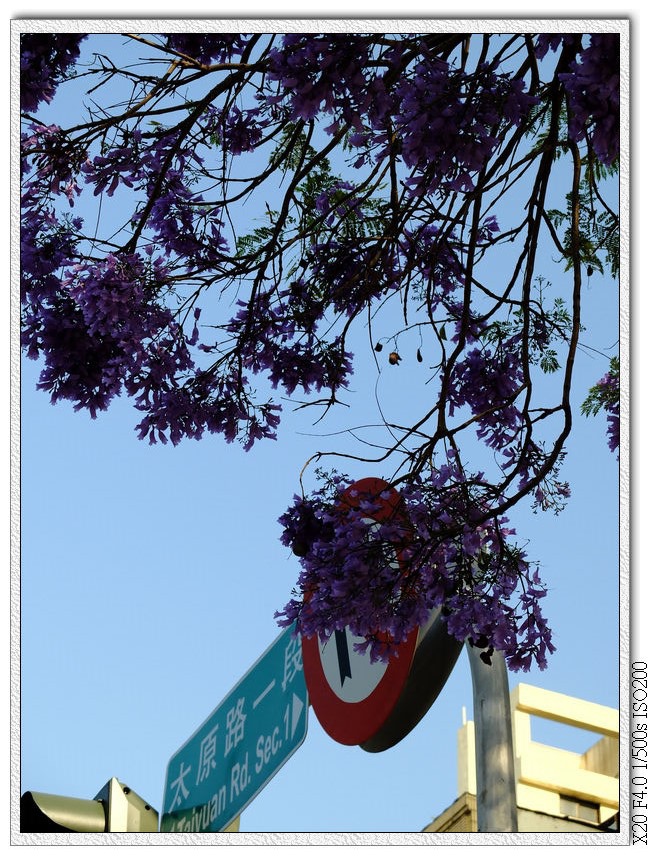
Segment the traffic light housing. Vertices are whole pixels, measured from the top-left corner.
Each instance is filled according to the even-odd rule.
[[[29,791],[22,794],[20,802],[20,833],[119,832],[158,832],[158,813],[131,789],[116,778],[111,778],[92,800],[75,798]]]

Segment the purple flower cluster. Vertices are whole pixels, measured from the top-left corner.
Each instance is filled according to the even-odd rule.
[[[217,266],[228,245],[222,233],[221,209],[206,205],[203,197],[191,189],[193,173],[202,166],[202,160],[190,143],[182,144],[174,134],[160,134],[145,143],[140,129],[124,130],[122,143],[86,160],[81,169],[86,183],[92,186],[95,195],[106,194],[111,197],[120,185],[143,192],[143,203],[137,207],[131,219],[132,224],[136,225],[144,218],[150,240],[169,258],[176,256],[184,259],[188,268]]]
[[[23,322],[23,340],[29,355],[36,358],[43,352],[45,363],[38,387],[51,393],[52,402],[65,398],[74,401],[75,409],[86,408],[94,418],[98,410],[104,410],[124,386],[132,396],[141,388],[148,368],[149,379],[153,375],[151,357],[161,351],[165,370],[159,369],[159,387],[190,366],[190,360],[171,313],[156,300],[157,292],[167,277],[159,263],[148,264],[138,255],[109,256],[94,263],[89,261],[67,267],[63,280],[55,278],[52,270],[44,273],[39,281],[26,290],[26,315]],[[60,231],[56,262],[66,264],[63,254],[65,250]],[[23,260],[24,270],[29,262]]]
[[[33,199],[40,195],[47,200],[51,196],[64,194],[70,207],[74,206],[75,200],[81,191],[76,175],[86,156],[85,151],[77,147],[56,124],[46,125],[31,123],[22,135],[21,147],[24,153],[30,152],[31,158],[22,160],[21,172],[26,181],[23,192],[23,201],[30,201],[26,206],[31,209]]]
[[[281,47],[272,49],[269,56],[268,81],[277,83],[277,95],[268,97],[273,101],[287,105],[292,119],[310,120],[322,113],[333,115],[332,131],[342,122],[359,131],[363,128],[362,117],[367,114],[372,100],[382,89],[381,80],[373,75],[369,78],[369,40],[356,34],[288,34],[283,37]]]
[[[51,103],[58,84],[77,60],[80,52],[80,43],[86,38],[86,34],[46,33],[28,33],[21,35],[20,64],[20,100],[21,110],[28,113],[34,112],[42,102]]]
[[[582,34],[560,33],[543,33],[537,35],[535,42],[535,55],[542,61],[549,51],[555,52],[559,49],[563,47],[574,52],[579,49],[582,43]]]
[[[43,310],[41,305],[57,292],[60,282],[57,274],[64,265],[76,256],[77,234],[83,223],[80,218],[60,223],[51,209],[42,207],[42,198],[31,189],[27,189],[22,200],[23,211],[21,222],[20,251],[21,275],[21,301],[24,305],[22,325],[23,344],[27,347],[28,356],[35,358],[39,354],[36,334],[40,331],[39,315]]]
[[[255,404],[237,360],[226,370],[199,371],[190,355],[190,348],[198,339],[198,310],[195,310],[193,332],[187,337],[170,310],[156,299],[169,276],[160,261],[148,262],[137,255],[110,255],[99,262],[69,265],[75,253],[71,234],[55,228],[51,255],[23,260],[25,293],[22,342],[29,357],[44,355],[44,368],[37,387],[49,392],[53,402],[65,398],[73,401],[76,409],[86,408],[92,416],[107,408],[112,399],[125,390],[145,417],[136,427],[141,439],[177,444],[184,438],[200,438],[204,432],[223,434],[227,441],[240,440],[246,450],[261,438],[275,438],[280,408],[272,403]],[[64,279],[57,278],[54,272],[67,264]],[[41,241],[41,249],[47,249],[47,235]]]
[[[611,368],[599,381],[596,386],[600,392],[603,406],[607,412],[607,418],[608,428],[607,432],[609,449],[614,452],[620,448],[620,374],[618,364],[612,364]]]
[[[237,360],[221,368],[206,370],[194,370],[194,374],[183,385],[170,388],[160,388],[154,380],[165,370],[167,361],[163,347],[156,353],[160,368],[152,367],[154,387],[150,388],[151,378],[141,381],[144,393],[136,402],[137,407],[146,412],[145,418],[136,426],[140,439],[148,438],[150,443],[171,441],[175,446],[185,439],[201,439],[204,433],[223,435],[227,442],[239,441],[245,450],[250,450],[256,441],[265,438],[275,439],[280,417],[280,406],[270,403],[256,404],[246,378],[241,372]]]
[[[409,180],[413,193],[419,193],[443,186],[446,191],[470,192],[474,187],[474,179],[492,155],[499,143],[499,130],[504,121],[511,126],[517,127],[537,100],[526,93],[521,80],[496,75],[489,68],[473,72],[472,80],[439,58],[425,56],[415,67],[413,73],[400,81],[395,91],[399,106],[394,119],[394,127],[400,137],[401,151],[406,166],[415,170]]]
[[[341,337],[328,340],[320,338],[314,325],[322,313],[322,308],[317,301],[310,304],[308,290],[304,284],[292,283],[288,290],[281,292],[274,302],[274,292],[264,292],[250,302],[238,301],[239,311],[226,328],[236,341],[236,352],[243,366],[254,374],[266,372],[273,388],[281,387],[290,395],[299,387],[304,393],[326,389],[334,392],[348,385],[348,378],[352,371],[352,355],[346,351]]]
[[[572,62],[569,72],[559,75],[567,92],[569,111],[569,133],[576,142],[588,137],[598,159],[606,165],[611,165],[618,159],[620,150],[620,93],[619,89],[620,67],[620,37],[616,34],[591,34],[587,48],[582,48],[577,58]]]
[[[176,33],[167,35],[167,45],[174,51],[203,65],[208,66],[213,63],[229,63],[242,56],[248,45],[250,37],[242,34],[214,33]]]
[[[457,319],[459,308],[457,300],[458,291],[462,289],[464,273],[458,252],[459,245],[455,234],[443,231],[435,222],[427,222],[416,227],[407,229],[400,240],[400,255],[417,273],[422,275],[423,281],[427,288],[427,301],[431,315],[435,312],[441,304],[453,320]]]
[[[617,405],[612,408],[607,416],[608,426],[607,432],[609,449],[613,452],[618,451],[620,446],[620,405]]]
[[[351,316],[357,313],[373,301],[395,289],[399,285],[400,277],[399,264],[393,248],[371,244],[361,244],[356,240],[332,239],[327,242],[313,245],[309,253],[310,268],[314,278],[331,300],[334,310],[338,312],[342,311]]]
[[[614,453],[620,448],[620,362],[618,357],[613,357],[610,362],[609,370],[589,391],[588,397],[581,406],[582,413],[586,415],[595,415],[603,408],[606,412],[608,426],[607,433],[609,449]]]
[[[81,167],[85,182],[93,187],[93,195],[98,196],[105,192],[111,198],[121,184],[131,189],[144,179],[142,162],[145,157],[146,149],[143,144],[141,129],[124,130],[120,143],[103,152],[85,160]]]
[[[504,653],[510,670],[528,670],[534,660],[542,670],[547,664],[547,653],[554,651],[546,619],[539,605],[546,593],[538,572],[511,541],[506,519],[486,520],[482,518],[489,505],[481,477],[468,478],[458,469],[452,452],[452,461],[433,470],[430,475],[405,485],[400,491],[399,505],[393,505],[397,493],[387,484],[378,483],[372,491],[359,491],[343,477],[326,477],[323,486],[309,497],[297,498],[281,519],[283,542],[301,558],[301,571],[295,596],[277,616],[283,626],[292,625],[303,635],[328,639],[335,630],[347,627],[364,639],[358,650],[369,650],[372,660],[385,660],[398,649],[413,628],[425,623],[433,609],[440,608],[450,634],[460,641],[468,640],[483,649],[486,663],[495,649]]]
[[[495,351],[484,345],[472,349],[456,364],[451,377],[447,395],[450,415],[453,416],[456,409],[467,404],[477,419],[476,423],[477,435],[493,450],[502,451],[518,437],[523,425],[523,417],[515,402],[523,382],[523,371],[521,357],[520,334],[502,341]]]
[[[229,153],[236,156],[246,152],[253,152],[261,141],[264,131],[258,120],[261,113],[261,108],[253,108],[242,110],[233,105],[220,119],[220,126],[221,138],[226,145]]]
[[[201,142],[209,142],[213,146],[221,147],[230,156],[238,156],[244,153],[254,152],[262,140],[268,120],[261,106],[242,108],[235,104],[228,103],[224,106],[208,105],[197,120],[196,133],[192,138]]]

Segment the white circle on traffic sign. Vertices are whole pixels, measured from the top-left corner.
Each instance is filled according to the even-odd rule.
[[[355,637],[347,627],[344,631],[337,631],[326,643],[319,640],[323,672],[332,691],[341,701],[348,703],[357,703],[365,699],[374,691],[387,670],[387,666],[382,663],[369,663],[366,655],[360,653],[353,647],[364,642],[363,638]]]

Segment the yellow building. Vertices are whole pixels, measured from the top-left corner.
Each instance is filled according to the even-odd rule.
[[[511,691],[511,708],[515,765],[518,832],[597,832],[618,830],[619,791],[619,719],[617,710],[529,685],[520,684]],[[466,720],[458,733],[458,798],[423,831],[430,832],[477,832],[476,795],[476,773],[474,723]],[[600,738],[585,753],[577,753],[534,741],[531,734],[531,716],[541,717],[599,734]]]

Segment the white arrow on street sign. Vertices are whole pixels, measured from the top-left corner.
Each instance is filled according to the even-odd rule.
[[[169,761],[165,785],[161,832],[217,832],[226,828],[242,811],[303,742],[307,731],[308,699],[303,670],[301,640],[294,638],[291,629],[286,629],[274,642],[206,720]]]
[[[292,711],[291,734],[292,739],[294,737],[297,726],[302,717],[302,711],[305,705],[303,701],[294,692],[293,696]]]

